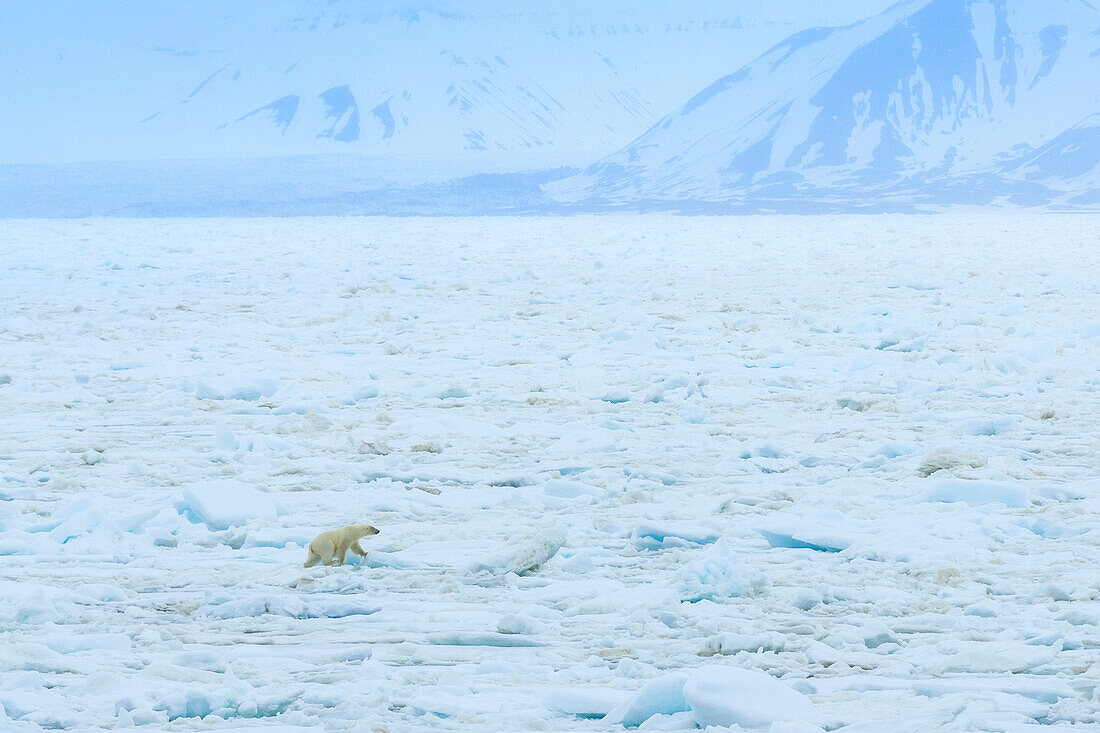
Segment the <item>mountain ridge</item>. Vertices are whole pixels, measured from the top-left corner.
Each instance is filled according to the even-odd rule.
[[[449,0],[361,4],[336,0],[281,0],[227,9],[212,0],[172,27],[168,6],[106,3],[69,8],[64,22],[80,30],[78,44],[60,31],[44,5],[37,29],[14,32],[0,53],[15,104],[7,105],[0,151],[0,215],[101,215],[152,212],[279,212],[412,213],[566,212],[607,210],[762,211],[910,210],[959,204],[1091,207],[1100,200],[1100,33],[1100,12],[1090,0],[900,0],[839,0],[825,9],[794,1],[783,19],[765,0],[720,7],[698,0],[676,5],[615,0],[596,6],[576,0],[538,0],[520,7],[488,0],[474,8]],[[100,8],[134,11],[129,21],[149,35],[117,44],[103,29],[129,17]]]
[[[5,109],[6,138],[0,141],[0,164],[231,158],[332,154],[434,157],[446,166],[448,157],[476,151],[509,151],[514,171],[588,164],[641,134],[681,97],[683,84],[699,84],[730,64],[744,62],[806,20],[858,16],[860,7],[885,5],[886,0],[839,0],[823,10],[810,0],[798,0],[778,14],[766,0],[742,0],[732,5],[686,0],[673,6],[649,0],[588,3],[581,0],[534,0],[520,5],[494,0],[472,4],[456,0],[380,0],[367,4],[345,0],[269,0],[231,4],[197,0],[183,12],[169,4],[107,1],[61,9],[44,3],[31,14],[0,4],[6,43],[0,47],[0,75],[14,102]]]
[[[1085,122],[1100,109],[1100,95],[1089,79],[1100,78],[1100,10],[1083,0],[1054,0],[1040,9],[1020,0],[905,0],[870,18],[847,26],[808,29],[789,37],[737,71],[714,82],[629,145],[568,180],[547,185],[547,192],[558,201],[621,205],[646,201],[718,201],[750,198],[877,197],[906,196],[914,200],[953,202],[960,196],[990,203],[1000,197],[1019,203],[1036,203],[1085,193],[1096,179],[1094,168],[1067,179],[1053,163],[1057,152],[1035,153],[1060,136],[1073,137],[1076,147],[1095,157],[1100,149],[1096,126]]]

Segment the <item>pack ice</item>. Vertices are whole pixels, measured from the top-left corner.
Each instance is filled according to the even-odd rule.
[[[658,215],[554,218],[11,221],[0,232],[0,730],[351,731],[892,731],[1090,731],[1100,725],[1100,528],[1096,447],[1100,441],[1100,260],[1094,215],[963,213],[924,216],[690,218]],[[346,566],[302,568],[309,540],[323,530],[364,522],[381,529]]]

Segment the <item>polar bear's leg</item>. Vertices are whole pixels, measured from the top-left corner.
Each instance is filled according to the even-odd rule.
[[[337,543],[334,549],[334,555],[337,565],[344,565],[346,554],[349,546],[342,541]]]
[[[356,554],[362,557],[365,557],[367,553],[362,548],[357,540],[350,545],[349,549]]]
[[[330,538],[321,536],[317,538],[310,544],[309,548],[311,555],[316,555],[319,562],[326,566],[333,565],[332,561],[334,550],[333,542]]]
[[[307,560],[304,564],[304,567],[307,568],[312,567],[320,562],[321,560],[320,556],[310,550]]]

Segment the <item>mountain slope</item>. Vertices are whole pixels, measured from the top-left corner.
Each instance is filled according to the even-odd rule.
[[[864,21],[843,27],[809,29],[788,38],[753,62],[705,89],[630,145],[573,178],[546,187],[558,200],[617,202],[731,201],[739,198],[906,197],[914,200],[987,202],[1003,196],[1031,204],[1068,192],[1081,193],[1096,181],[1097,125],[1094,115],[1100,108],[1100,11],[1083,0],[908,0]],[[1078,154],[1066,151],[1074,147],[1092,153],[1093,167],[1077,171]]]

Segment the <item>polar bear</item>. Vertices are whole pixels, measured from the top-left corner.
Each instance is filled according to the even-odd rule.
[[[309,568],[321,562],[326,566],[344,564],[345,556],[349,549],[361,556],[365,557],[366,553],[359,544],[360,539],[378,534],[379,530],[372,525],[349,525],[341,528],[323,532],[315,537],[309,544],[309,553],[304,567]]]

